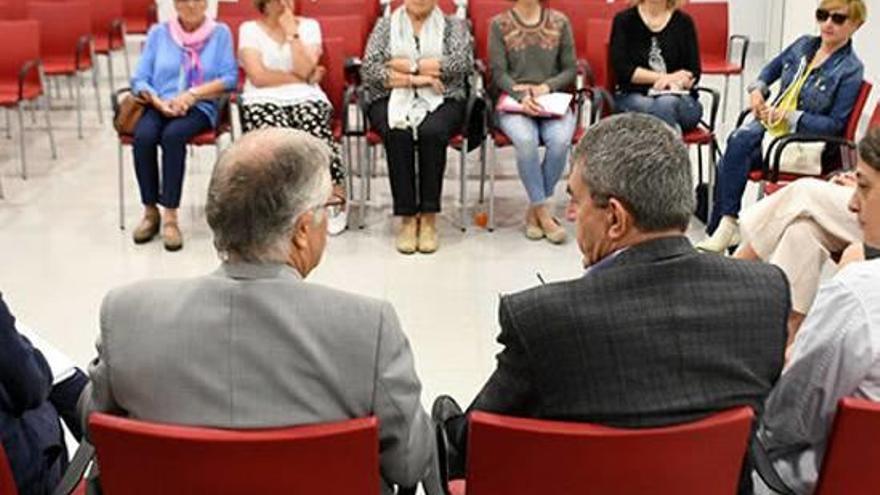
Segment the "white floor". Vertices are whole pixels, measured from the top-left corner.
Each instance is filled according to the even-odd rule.
[[[26,182],[20,179],[16,127],[11,141],[0,135],[0,173],[7,198],[0,201],[0,291],[14,313],[83,366],[93,357],[100,301],[109,288],[146,277],[191,277],[211,271],[217,264],[203,210],[206,187],[214,157],[213,149],[198,149],[188,163],[181,219],[186,245],[180,253],[166,253],[159,242],[137,247],[130,241],[130,230],[120,231],[117,226],[116,137],[106,117],[104,125],[98,125],[90,86],[84,87],[86,138],[77,139],[75,113],[65,85],[60,98],[55,100],[52,114],[59,157],[51,161],[47,137],[26,118],[30,176]],[[323,262],[309,281],[391,300],[414,349],[417,369],[424,386],[423,400],[427,408],[439,393],[451,393],[465,405],[472,399],[495,365],[498,295],[537,285],[536,272],[549,281],[579,276],[581,272],[580,255],[574,242],[559,246],[526,240],[521,231],[526,202],[510,152],[498,154],[503,176],[498,185],[498,228],[493,234],[476,226],[463,234],[452,225],[457,195],[456,156],[451,153],[444,199],[447,210],[441,233],[441,249],[434,255],[401,256],[394,251],[387,178],[379,177],[373,181],[375,195],[366,230],[351,230],[330,240]],[[125,150],[126,225],[131,229],[140,214],[129,149]],[[703,235],[697,221],[689,233],[694,240]],[[556,202],[562,207],[564,186],[559,184]],[[469,197],[476,198],[477,180],[471,180]],[[721,90],[720,78],[703,80]],[[737,107],[731,103],[728,121],[735,119]],[[107,81],[101,83],[106,112]],[[470,170],[477,171],[477,154],[473,154]],[[731,84],[731,95],[738,93],[738,84]]]

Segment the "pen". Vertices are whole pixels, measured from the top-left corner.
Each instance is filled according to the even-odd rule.
[[[536,272],[536,275],[538,279],[542,285],[546,285],[546,283],[542,276],[539,272]]]

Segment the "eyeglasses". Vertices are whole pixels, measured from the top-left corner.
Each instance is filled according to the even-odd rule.
[[[849,17],[847,14],[836,13],[832,13],[825,9],[816,9],[815,16],[817,22],[822,23],[826,21],[830,18],[832,22],[836,25],[843,25]]]

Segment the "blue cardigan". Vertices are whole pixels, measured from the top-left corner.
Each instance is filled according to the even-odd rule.
[[[132,90],[136,93],[147,91],[163,99],[171,99],[186,90],[183,72],[184,51],[172,40],[167,23],[155,24],[148,32],[146,43],[131,83]],[[221,79],[227,92],[235,89],[238,76],[236,59],[234,54],[232,38],[229,27],[219,21],[201,52],[200,56],[205,82]],[[216,101],[200,100],[195,107],[208,116],[213,126],[217,124],[218,110]]]
[[[57,483],[67,463],[64,443],[58,415],[53,406],[47,400],[52,388],[52,373],[46,361],[40,352],[32,347],[28,341],[15,330],[15,320],[0,296],[0,439],[8,457],[19,492],[23,495],[38,495],[49,494]]]

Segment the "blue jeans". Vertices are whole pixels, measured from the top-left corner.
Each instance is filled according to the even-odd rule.
[[[569,111],[565,116],[558,118],[533,118],[524,114],[500,113],[498,117],[498,124],[501,129],[510,139],[515,147],[519,174],[527,193],[530,203],[534,205],[544,203],[548,197],[552,197],[556,185],[566,165],[576,124],[576,117],[573,111]],[[538,148],[542,143],[546,148],[542,164]]]
[[[205,113],[193,106],[186,115],[169,119],[153,108],[147,108],[135,127],[133,150],[135,168],[143,205],[154,205],[159,204],[167,208],[177,208],[180,202],[186,158],[186,145],[190,138],[211,127],[211,122]],[[162,163],[161,186],[158,165],[158,146],[162,147]]]
[[[716,229],[720,220],[724,216],[732,216],[737,217],[741,207],[742,196],[748,181],[748,175],[750,171],[761,167],[762,161],[762,145],[765,129],[761,123],[751,119],[749,122],[736,129],[728,138],[726,151],[717,165],[717,177],[714,192],[714,201],[707,229],[710,234]]]
[[[698,100],[691,96],[670,95],[658,96],[648,96],[638,93],[618,93],[615,97],[616,106],[620,112],[633,112],[650,114],[663,120],[672,127],[686,132],[692,130],[698,125],[703,112],[702,106]]]

